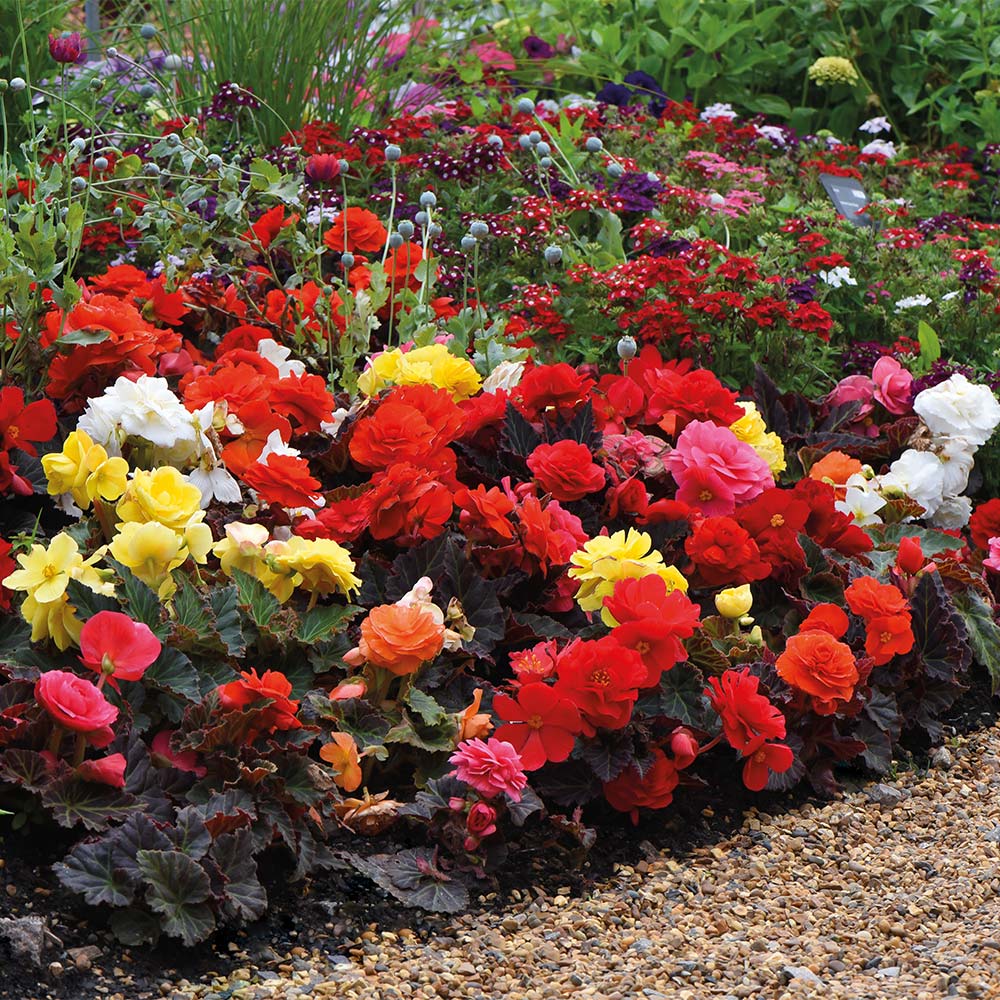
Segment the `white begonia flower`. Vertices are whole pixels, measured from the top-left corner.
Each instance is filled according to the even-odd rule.
[[[852,277],[848,266],[839,266],[827,271],[819,271],[819,277],[823,282],[833,288],[838,289],[844,285],[855,286],[859,283]]]
[[[850,515],[856,524],[863,526],[873,524],[882,524],[882,519],[877,514],[888,502],[875,488],[874,484],[858,472],[847,478],[845,499],[835,501],[835,507],[838,511]]]
[[[279,378],[284,378],[290,375],[301,376],[305,371],[305,366],[303,362],[296,360],[288,360],[292,352],[289,348],[283,346],[271,339],[263,339],[257,343],[257,353],[276,367],[279,373]]]
[[[944,497],[956,496],[964,492],[974,465],[974,455],[977,448],[966,439],[955,437],[941,437],[934,440],[934,450],[942,462],[945,477],[944,484]]]
[[[957,372],[944,381],[918,393],[914,401],[913,408],[934,435],[962,438],[975,448],[987,443],[1000,421],[1000,406],[993,392],[988,386],[971,383],[964,375]]]
[[[337,436],[344,422],[351,414],[352,410],[342,407],[332,411],[331,420],[321,422],[320,427],[321,431],[332,438]]]
[[[701,120],[708,121],[717,118],[725,118],[731,120],[735,119],[737,115],[731,104],[719,102],[708,106],[702,111],[700,116]]]
[[[924,508],[926,516],[932,516],[942,502],[944,493],[944,470],[942,461],[932,452],[907,449],[890,467],[889,472],[878,479],[881,491],[896,490],[912,498]]]
[[[930,305],[933,301],[929,296],[922,294],[905,297],[897,301],[895,305],[895,312],[899,313],[904,310],[921,306]]]
[[[891,131],[892,127],[885,116],[876,116],[866,121],[859,126],[859,130],[871,134],[875,135],[883,131]]]
[[[123,376],[105,390],[104,398],[107,416],[114,419],[126,436],[141,438],[160,448],[175,448],[181,441],[194,444],[196,435],[189,413],[170,388],[166,379],[142,375],[134,382]]]
[[[881,139],[875,139],[861,148],[861,153],[870,155],[875,154],[882,155],[890,159],[895,157],[897,153],[894,143],[890,141]]]
[[[284,442],[281,436],[280,431],[276,429],[269,434],[267,438],[263,449],[257,459],[257,462],[261,464],[267,464],[268,457],[273,454],[297,457],[301,454],[299,451]]]
[[[509,391],[518,385],[523,375],[526,363],[525,361],[512,361],[508,360],[498,364],[484,381],[482,387],[484,393],[494,394],[501,389]]]
[[[946,530],[962,529],[968,524],[972,510],[972,502],[967,496],[951,496],[944,498],[933,516],[929,518],[929,523],[935,527]]]
[[[77,429],[87,433],[94,442],[103,446],[111,457],[121,457],[121,445],[125,436],[120,424],[120,409],[115,398],[104,395],[89,399],[86,408],[77,423]]]
[[[240,503],[242,499],[241,489],[235,478],[221,464],[210,468],[201,465],[188,474],[188,479],[198,487],[202,494],[201,508],[205,510],[211,502],[213,498],[224,503]]]

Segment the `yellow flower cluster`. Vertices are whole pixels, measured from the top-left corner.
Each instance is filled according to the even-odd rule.
[[[809,67],[808,72],[809,79],[821,86],[839,84],[855,85],[859,78],[858,73],[850,60],[843,57],[829,56],[819,58]]]
[[[210,528],[203,521],[200,490],[175,468],[166,466],[151,471],[137,470],[118,503],[116,510],[120,523],[110,546],[111,554],[164,599],[169,598],[177,588],[170,573],[190,558],[201,564],[205,563],[213,541]]]
[[[654,574],[658,575],[666,582],[668,592],[679,589],[686,594],[688,582],[676,567],[665,565],[661,553],[652,550],[652,540],[648,534],[630,528],[627,532],[619,531],[610,536],[598,536],[590,540],[571,557],[571,567],[568,572],[569,577],[581,581],[576,600],[583,611],[601,611],[602,619],[610,628],[617,624],[603,606],[604,597],[612,595],[616,581],[627,578],[639,578]]]
[[[779,434],[767,431],[765,423],[754,402],[739,401],[737,405],[744,409],[746,415],[729,427],[738,439],[750,445],[768,465],[772,474],[777,475],[786,469],[785,451]]]
[[[120,457],[109,458],[106,449],[92,440],[86,432],[78,430],[68,434],[61,451],[44,455],[40,460],[48,481],[47,491],[51,495],[70,493],[74,502],[81,510],[87,510],[97,497],[110,501],[118,500],[127,487],[128,463]]]
[[[78,641],[83,624],[75,616],[76,607],[70,603],[67,588],[70,580],[76,580],[98,594],[113,596],[115,587],[104,578],[110,573],[96,569],[94,565],[105,553],[103,548],[86,560],[81,555],[76,541],[68,534],[62,532],[53,537],[48,547],[33,543],[29,552],[19,554],[16,559],[21,568],[8,575],[2,582],[8,589],[27,592],[20,609],[24,618],[32,627],[31,641],[36,642],[51,638],[61,651]]]
[[[322,539],[311,540],[294,536],[285,541],[269,540],[267,528],[257,524],[230,523],[226,527],[226,537],[213,546],[212,551],[219,558],[223,572],[231,576],[235,568],[256,578],[281,602],[287,601],[297,587],[317,596],[335,592],[347,595],[361,586],[361,580],[354,574],[355,564],[348,551],[332,540]]]
[[[371,359],[368,367],[358,380],[358,388],[367,395],[374,395],[389,385],[406,385],[427,384],[448,390],[456,401],[464,400],[476,394],[480,389],[482,380],[475,368],[467,359],[453,355],[445,345],[436,343],[404,352],[397,348],[383,353]]]

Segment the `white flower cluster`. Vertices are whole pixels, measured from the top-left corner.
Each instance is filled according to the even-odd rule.
[[[878,479],[878,485],[883,494],[905,493],[925,508],[925,516],[934,526],[947,529],[960,528],[968,524],[972,502],[963,494],[973,467],[975,452],[989,440],[1000,421],[1000,405],[990,387],[971,383],[964,375],[955,374],[946,380],[919,393],[914,400],[914,408],[931,434],[930,450],[907,449],[890,467],[889,472]]]

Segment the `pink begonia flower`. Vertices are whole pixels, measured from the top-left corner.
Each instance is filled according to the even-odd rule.
[[[913,375],[892,357],[881,357],[874,366],[872,376],[874,387],[874,397],[888,412],[898,415],[907,413],[911,411]]]
[[[708,421],[692,421],[682,431],[672,452],[667,456],[666,465],[679,487],[676,499],[698,509],[709,517],[731,514],[738,505],[748,502],[774,486],[774,479],[767,463],[750,445],[740,441],[732,431]]]
[[[856,401],[861,403],[861,407],[856,415],[855,419],[861,419],[874,409],[875,384],[868,376],[858,375],[852,375],[840,380],[837,385],[826,397],[826,402],[832,406],[839,406]]]
[[[1000,537],[991,537],[989,540],[989,557],[983,560],[983,565],[996,573],[1000,573]]]
[[[175,769],[192,773],[199,777],[204,777],[207,773],[207,768],[198,763],[198,754],[192,750],[174,751],[169,744],[174,731],[164,730],[156,734],[151,743],[151,749],[152,753],[164,759]]]
[[[108,785],[115,788],[125,788],[125,772],[127,764],[125,756],[120,753],[115,753],[99,759],[82,761],[76,768],[77,775],[85,780]]]
[[[518,753],[510,744],[493,737],[486,741],[476,739],[462,742],[448,761],[456,766],[453,775],[486,798],[490,798],[505,792],[513,801],[518,802],[528,782]]]

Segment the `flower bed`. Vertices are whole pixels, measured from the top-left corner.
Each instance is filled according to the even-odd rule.
[[[407,904],[453,912],[503,860],[510,827],[544,820],[565,841],[592,844],[591,816],[665,809],[736,767],[748,789],[836,791],[839,764],[886,772],[902,737],[941,737],[941,719],[979,670],[1000,670],[994,587],[1000,564],[1000,505],[986,451],[1000,416],[992,389],[995,226],[979,218],[990,158],[975,167],[955,149],[902,160],[884,145],[867,151],[668,102],[660,115],[602,107],[554,108],[522,98],[493,110],[454,103],[343,139],[315,122],[271,150],[217,152],[219,117],[156,122],[163,139],[111,140],[109,122],[49,147],[8,190],[5,373],[0,406],[4,541],[0,546],[0,778],[14,826],[51,821],[80,835],[57,874],[89,904],[113,907],[112,926],[125,942],[154,941],[162,932],[190,944],[266,909],[257,860],[281,846],[296,857],[295,876],[346,863]],[[869,227],[838,218],[818,184],[822,173],[862,178],[872,198]],[[121,130],[145,112],[114,111]]]

